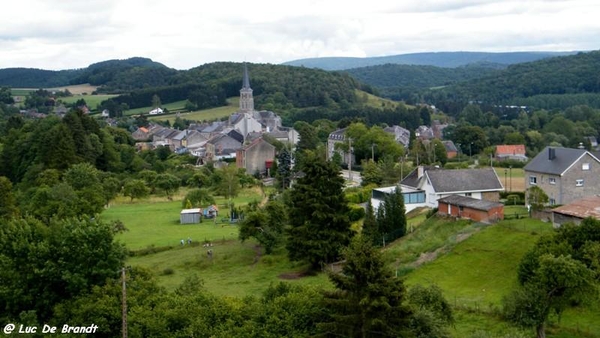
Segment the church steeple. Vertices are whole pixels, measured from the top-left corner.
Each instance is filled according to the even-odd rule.
[[[240,111],[246,113],[254,111],[254,106],[252,90],[250,87],[248,72],[246,63],[244,63],[244,67],[243,82],[242,87],[240,91]]]

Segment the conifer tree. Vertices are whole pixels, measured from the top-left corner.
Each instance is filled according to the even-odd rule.
[[[405,208],[402,194],[400,188],[396,187],[395,191],[385,196],[384,200],[380,205],[377,212],[377,226],[379,234],[385,237],[385,241],[392,241],[405,235],[406,233],[406,223]]]
[[[290,225],[287,244],[289,259],[296,261],[308,261],[314,269],[322,264],[333,262],[340,258],[341,249],[347,246],[353,234],[348,216],[349,210],[343,191],[344,181],[339,174],[339,170],[334,164],[311,152],[306,152],[300,170],[303,174],[293,186],[290,192],[289,213]]]
[[[411,309],[405,304],[406,291],[401,279],[394,278],[391,272],[385,268],[385,264],[380,252],[371,245],[370,241],[362,236],[357,236],[352,241],[350,245],[344,252],[345,263],[341,273],[331,273],[329,277],[337,290],[325,292],[325,304],[329,310],[330,317],[317,326],[324,332],[335,336],[354,337],[400,337],[407,336],[411,317]]]

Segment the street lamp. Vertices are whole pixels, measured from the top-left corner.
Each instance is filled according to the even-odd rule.
[[[512,192],[512,165],[509,166],[510,182],[510,190],[508,191]]]
[[[372,162],[374,162],[374,147],[378,146],[377,145],[377,144],[372,143],[371,147],[372,153]]]
[[[472,146],[473,142],[470,142],[469,147],[470,158],[469,160],[473,159],[472,158]]]

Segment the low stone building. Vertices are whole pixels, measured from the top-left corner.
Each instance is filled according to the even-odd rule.
[[[583,219],[590,217],[600,220],[600,196],[590,196],[572,202],[572,203],[552,209],[552,222],[555,227],[568,223],[580,224]]]

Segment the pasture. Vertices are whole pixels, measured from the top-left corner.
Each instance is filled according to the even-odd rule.
[[[186,100],[181,100],[183,101],[178,101],[170,103],[162,104],[161,107],[163,109],[167,108],[170,112],[184,110]],[[144,114],[149,116],[151,116],[147,113],[153,109],[152,105],[151,106],[143,107],[132,109],[127,110],[123,112],[123,115],[126,116]]]
[[[54,91],[58,90],[63,91],[67,89],[75,96],[91,94],[93,92],[97,90],[98,86],[96,86],[88,84],[79,84],[77,85],[72,85],[68,86],[51,88],[47,88],[48,91]]]
[[[524,174],[524,170],[521,168],[514,168],[510,169],[508,168],[494,167],[499,179],[504,186],[507,191],[524,191],[526,190]]]
[[[94,111],[98,111],[98,107],[102,101],[104,101],[119,95],[105,94],[101,94],[97,95],[76,95],[69,97],[63,97],[59,99],[66,104],[71,104],[81,99],[84,99],[89,109]]]
[[[208,121],[225,118],[229,116],[235,112],[239,109],[239,97],[233,97],[228,99],[227,100],[227,106],[219,107],[196,111],[180,113],[179,116],[183,119],[195,121]],[[173,114],[166,115],[158,115],[149,117],[150,120],[163,121],[168,121],[172,124],[175,120],[177,116]]]
[[[483,225],[470,222],[436,218],[425,219],[425,213],[420,212],[408,221],[414,231],[382,249],[388,268],[395,269],[398,276],[405,279],[407,287],[417,284],[438,284],[455,310],[456,323],[450,330],[453,337],[529,337],[534,331],[519,329],[501,320],[498,314],[502,298],[517,285],[516,270],[521,257],[543,235],[552,231],[552,225],[531,219],[506,220],[494,225]],[[136,254],[128,258],[128,264],[148,268],[156,277],[161,286],[173,290],[189,276],[196,275],[202,279],[206,289],[215,295],[239,297],[258,296],[271,284],[280,281],[329,288],[333,287],[325,273],[306,275],[306,265],[288,261],[285,249],[280,248],[270,255],[265,255],[254,240],[239,242],[237,225],[222,221],[222,212],[215,222],[207,219],[201,224],[179,225],[180,202],[185,193],[184,189],[175,196],[179,201],[170,201],[160,196],[132,202],[122,196],[101,216],[106,220],[120,219],[129,230],[116,237]],[[583,308],[568,309],[562,316],[559,324],[555,321],[548,329],[548,337],[600,337],[600,306],[593,305]],[[236,207],[264,197],[258,188],[244,190],[234,201]],[[223,198],[217,198],[217,204],[220,208],[227,203]],[[192,244],[181,245],[180,240],[192,238]],[[523,206],[514,206],[509,210],[521,213]],[[212,243],[210,248],[202,247],[206,240]],[[206,252],[212,250],[211,256]]]

